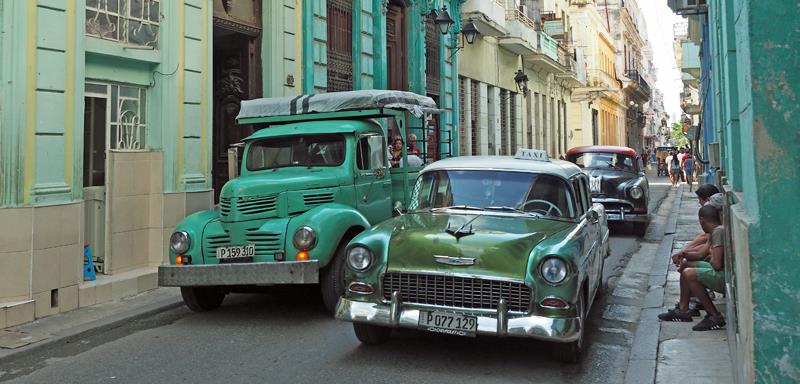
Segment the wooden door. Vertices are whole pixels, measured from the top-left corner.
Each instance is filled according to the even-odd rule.
[[[406,22],[405,13],[406,9],[403,5],[393,2],[388,5],[386,25],[387,59],[387,85],[389,90],[408,90],[408,66]]]

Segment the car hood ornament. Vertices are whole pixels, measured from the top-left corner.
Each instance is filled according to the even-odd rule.
[[[437,263],[449,265],[454,266],[470,266],[476,264],[476,258],[460,257],[453,257],[441,255],[434,255],[434,258]]]

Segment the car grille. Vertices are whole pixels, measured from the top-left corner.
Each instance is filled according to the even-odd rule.
[[[245,236],[247,243],[255,244],[255,256],[262,256],[271,255],[275,252],[281,250],[281,240],[282,234],[265,232],[259,232],[257,228],[247,229]]]
[[[617,212],[623,211],[626,213],[632,212],[632,208],[629,203],[613,202],[603,202],[604,209],[608,212],[619,213]]]
[[[330,203],[334,201],[334,193],[329,192],[327,193],[307,193],[303,195],[304,203],[307,206],[311,206],[318,205],[326,203]]]
[[[227,246],[230,242],[230,236],[225,233],[221,233],[223,234],[210,235],[205,238],[203,250],[204,250],[204,257],[216,257],[216,249],[221,246]]]
[[[392,272],[384,274],[383,281],[383,294],[385,299],[390,300],[392,292],[399,291],[402,303],[411,303],[463,308],[496,310],[500,299],[505,299],[509,311],[522,312],[528,311],[532,293],[531,288],[521,283],[495,280],[438,275]]]
[[[272,195],[273,196],[260,196],[233,198],[220,198],[219,208],[221,217],[224,218],[228,217],[232,211],[244,215],[253,215],[276,211],[276,196]]]

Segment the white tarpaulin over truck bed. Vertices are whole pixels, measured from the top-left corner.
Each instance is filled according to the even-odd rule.
[[[424,113],[439,113],[440,111],[433,100],[429,97],[403,91],[381,90],[359,90],[357,91],[336,92],[284,97],[255,99],[242,101],[237,120],[243,119],[316,113],[333,112],[352,110],[383,108],[407,110],[417,118],[422,118]]]

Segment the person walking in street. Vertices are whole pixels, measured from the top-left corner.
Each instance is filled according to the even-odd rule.
[[[695,163],[691,154],[686,154],[682,165],[686,183],[688,184],[690,193],[692,191],[693,181],[695,170]]]
[[[689,311],[689,301],[692,295],[698,299],[707,313],[706,317],[693,327],[693,331],[704,331],[720,329],[725,326],[725,319],[714,304],[705,288],[718,292],[723,292],[725,285],[724,256],[724,244],[725,230],[721,224],[719,211],[713,205],[705,205],[700,210],[698,214],[701,227],[709,235],[710,261],[690,261],[686,259],[682,259],[678,268],[680,274],[680,299],[678,308],[672,309],[657,316],[661,321],[692,322],[692,317]]]
[[[667,158],[667,164],[669,168],[669,173],[673,188],[679,185],[679,180],[681,172],[680,163],[678,156],[674,151]]]

